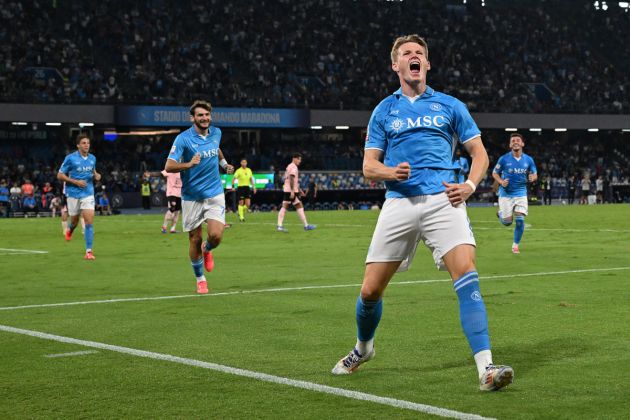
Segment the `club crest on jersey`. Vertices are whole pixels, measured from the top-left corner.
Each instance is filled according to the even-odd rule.
[[[432,111],[440,111],[442,109],[442,105],[438,103],[431,103],[429,107]]]
[[[404,122],[404,121],[399,118],[397,118],[393,120],[390,126],[392,130],[393,130],[398,133],[403,127],[405,123]]]

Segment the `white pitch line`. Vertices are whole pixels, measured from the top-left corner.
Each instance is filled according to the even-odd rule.
[[[569,232],[575,232],[598,233],[602,232],[611,233],[630,233],[630,230],[616,229],[578,229],[556,228],[543,228],[529,227],[528,231],[546,231]],[[476,226],[478,227],[473,227],[473,231],[480,230],[503,230],[507,227],[496,227],[492,228],[488,227],[480,227]],[[476,223],[472,222],[472,226]]]
[[[21,249],[0,248],[0,255],[17,255],[38,254],[46,254],[49,252],[47,251],[34,250],[22,249]]]
[[[491,419],[474,414],[460,412],[439,407],[379,396],[362,392],[333,387],[310,382],[292,379],[203,361],[125,347],[55,335],[41,332],[0,325],[1,331],[25,335],[37,338],[116,352],[133,356],[182,364],[271,383],[342,397],[385,405],[397,408],[411,410],[448,418],[471,420],[489,420]]]
[[[112,303],[130,302],[190,298],[198,298],[224,296],[263,293],[323,289],[345,288],[352,287],[360,287],[362,284],[355,283],[351,284],[324,285],[260,289],[213,293],[206,295],[193,294],[151,297],[126,298],[86,301],[82,301],[42,304],[2,307],[0,307],[0,311],[4,311],[35,308],[71,306],[82,305]],[[602,272],[611,271],[630,270],[630,267],[615,267],[611,268],[600,268],[532,273],[527,273],[503,275],[485,276],[481,276],[479,280],[492,280],[525,277],[547,276],[591,272]],[[428,280],[396,281],[391,282],[390,285],[406,285],[421,284],[441,282],[451,282],[451,279],[430,279]]]
[[[44,357],[51,358],[68,357],[84,355],[99,353],[98,352],[97,350],[86,350],[84,351],[80,351],[64,353],[54,354],[49,354],[44,356]]]

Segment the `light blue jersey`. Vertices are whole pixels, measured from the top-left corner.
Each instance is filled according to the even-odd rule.
[[[182,199],[189,201],[198,201],[213,197],[224,193],[219,171],[219,150],[221,138],[221,130],[213,126],[209,127],[208,135],[204,138],[192,127],[179,134],[175,139],[168,158],[180,163],[189,162],[196,153],[201,154],[201,163],[181,172],[182,190]]]
[[[499,175],[503,179],[509,179],[508,187],[499,186],[499,197],[527,197],[527,189],[528,175],[538,173],[533,159],[528,155],[523,153],[519,160],[513,156],[512,152],[509,152],[500,157],[493,171]]]
[[[403,162],[409,162],[411,169],[410,179],[403,181],[386,181],[387,192],[385,198],[396,198],[436,194],[446,190],[441,181],[457,182],[457,174],[460,167],[458,162],[454,160],[454,152],[458,141],[464,143],[480,135],[480,131],[463,103],[451,96],[438,92],[427,86],[425,92],[413,102],[402,94],[402,89],[398,90],[384,100],[374,109],[368,127],[365,149],[376,149],[384,152],[384,165],[393,167]]]
[[[82,156],[79,151],[77,151],[66,156],[59,170],[62,173],[75,180],[82,180],[86,182],[86,187],[81,188],[71,183],[66,183],[65,190],[65,196],[72,198],[79,199],[94,195],[93,177],[96,166],[96,159],[94,155],[90,154],[86,157]]]

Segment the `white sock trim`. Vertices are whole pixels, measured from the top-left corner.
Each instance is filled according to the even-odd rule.
[[[374,338],[371,339],[367,341],[362,341],[358,339],[356,344],[355,347],[361,356],[363,356],[369,353],[373,350],[374,346]]]
[[[491,350],[482,350],[474,355],[474,359],[476,363],[478,371],[479,379],[484,374],[487,366],[493,363],[492,360],[492,355]]]

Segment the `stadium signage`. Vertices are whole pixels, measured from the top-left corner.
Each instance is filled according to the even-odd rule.
[[[266,127],[273,128],[295,128],[308,127],[310,123],[309,111],[305,110],[265,108],[214,108],[212,112],[213,125],[221,127],[260,128]],[[187,107],[167,106],[117,106],[116,111],[116,124],[123,126],[187,126],[191,125],[189,112]]]

